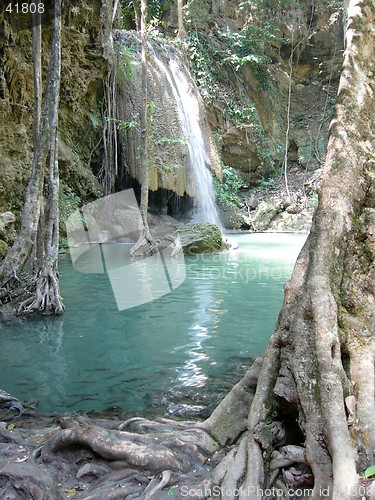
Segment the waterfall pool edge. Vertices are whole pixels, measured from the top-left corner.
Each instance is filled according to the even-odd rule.
[[[45,412],[96,411],[119,409],[128,415],[141,414],[145,416],[198,414],[206,408],[217,403],[243,374],[254,358],[262,353],[273,330],[283,299],[283,285],[290,275],[296,258],[307,234],[283,233],[242,233],[234,235],[231,231],[230,238],[238,241],[239,249],[226,252],[185,257],[186,281],[171,293],[143,305],[119,312],[107,276],[78,273],[71,266],[69,254],[61,257],[61,287],[66,306],[66,314],[57,318],[43,318],[12,325],[3,325],[0,331],[1,361],[0,387],[21,400],[35,398],[40,401],[40,410]]]

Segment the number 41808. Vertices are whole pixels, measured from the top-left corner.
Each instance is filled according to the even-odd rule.
[[[45,7],[44,8],[44,3],[14,3],[16,4],[9,3],[6,8],[5,11],[10,13],[12,14],[13,12],[17,14],[20,13],[27,14],[29,13],[34,14],[37,12],[40,14],[44,13]]]

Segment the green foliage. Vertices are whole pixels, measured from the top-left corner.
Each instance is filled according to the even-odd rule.
[[[89,117],[94,129],[97,130],[101,125],[101,119],[91,110],[90,114],[89,112]]]
[[[260,190],[266,190],[275,188],[277,184],[277,179],[273,178],[274,177],[271,177],[267,178],[263,178],[258,181],[258,188],[260,188]]]
[[[122,25],[124,29],[129,29],[135,21],[135,18],[133,4],[131,0],[120,0],[122,16]]]
[[[214,178],[214,187],[216,195],[218,202],[224,205],[234,206],[238,206],[240,200],[239,197],[239,190],[244,187],[246,187],[239,175],[237,171],[233,168],[229,166],[223,166],[222,169],[223,178],[221,183],[217,178]]]
[[[285,40],[275,35],[276,31],[276,27],[271,23],[264,23],[260,25],[250,23],[238,32],[225,32],[219,33],[219,39],[221,42],[221,48],[219,54],[221,65],[225,65],[229,63],[233,68],[235,72],[239,71],[242,67],[247,66],[253,70],[255,76],[264,90],[272,90],[272,85],[271,87],[266,69],[266,65],[271,61],[267,54],[273,42],[283,43]]]
[[[118,85],[122,85],[126,81],[132,79],[134,75],[133,68],[132,64],[134,60],[135,53],[137,49],[131,45],[127,46],[121,43],[116,43],[115,45],[117,56],[117,62],[118,60],[117,69],[117,76],[116,80]]]
[[[183,168],[184,167],[180,164],[176,163],[170,163],[166,164],[163,164],[162,167],[161,167],[164,172],[168,173],[172,173],[179,169]]]
[[[179,137],[170,138],[166,137],[162,137],[154,141],[156,145],[173,144],[182,144],[186,145],[187,144],[186,139]]]
[[[293,117],[296,123],[296,126],[300,128],[304,128],[308,125],[309,121],[309,116],[303,111],[298,111],[296,112],[295,112]]]
[[[203,34],[191,33],[187,40],[187,52],[192,72],[203,96],[207,100],[213,99],[219,92],[220,83],[227,87],[232,77],[229,72],[237,72],[246,66],[250,68],[264,90],[272,90],[267,71],[267,65],[270,61],[268,55],[270,44],[275,41],[282,42],[281,38],[276,38],[274,26],[270,23],[259,26],[251,24],[238,32],[219,32],[216,40]]]
[[[301,146],[298,149],[298,162],[303,165],[309,162],[313,159],[313,146],[314,145],[310,144],[309,145]]]
[[[148,0],[148,7],[149,19],[151,20],[155,19],[160,20],[162,17],[169,9],[173,4],[173,0]]]
[[[217,94],[219,89],[218,83],[220,79],[217,74],[217,70],[215,67],[215,54],[212,49],[212,40],[208,37],[204,35],[198,35],[198,33],[191,33],[186,41],[186,49],[191,71],[203,97],[207,102],[211,102]]]
[[[82,204],[81,198],[75,194],[71,187],[64,183],[60,181],[59,198],[59,209],[60,213],[59,216],[60,220],[60,224],[65,225],[68,218],[73,212],[79,209]]]
[[[147,21],[153,25],[159,24],[163,16],[169,9],[173,5],[173,0],[148,0],[148,17]],[[121,7],[122,13],[122,24],[124,29],[130,29],[135,23],[135,15],[134,8],[132,0],[120,0]]]
[[[375,465],[369,467],[365,470],[364,474],[366,478],[367,478],[371,477],[375,475]]]
[[[139,122],[133,119],[133,120],[128,121],[113,119],[108,118],[110,119],[108,120],[112,120],[116,122],[118,131],[119,130],[133,130],[139,127]]]
[[[246,134],[250,141],[256,145],[256,153],[260,161],[261,167],[266,176],[273,174],[282,154],[282,150],[272,143],[265,132],[254,104],[249,98],[247,92],[237,84],[237,78],[232,77],[246,68],[250,68],[262,90],[269,92],[273,91],[270,76],[268,72],[269,56],[274,43],[280,46],[285,40],[276,36],[276,27],[270,23],[248,23],[240,32],[219,32],[216,37],[208,36],[202,33],[190,32],[186,41],[185,49],[192,74],[206,103],[219,103],[226,117],[238,128],[246,130]]]

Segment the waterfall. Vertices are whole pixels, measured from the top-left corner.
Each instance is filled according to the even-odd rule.
[[[188,170],[195,192],[195,201],[193,217],[193,221],[212,223],[221,226],[215,203],[212,174],[210,170],[210,159],[205,147],[205,143],[200,121],[200,103],[198,97],[198,91],[191,79],[187,70],[174,52],[167,50],[169,60],[167,64],[163,62],[153,47],[151,47],[156,63],[159,68],[165,75],[170,86],[176,103],[182,131],[188,147],[189,157],[189,163]]]

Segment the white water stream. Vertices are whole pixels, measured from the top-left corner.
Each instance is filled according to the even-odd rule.
[[[197,96],[198,91],[194,86],[188,75],[187,71],[176,54],[168,51],[169,60],[167,65],[162,61],[154,49],[152,51],[157,65],[165,75],[173,93],[177,107],[183,133],[187,143],[189,154],[189,174],[194,185],[195,197],[195,203],[193,217],[193,221],[212,223],[221,226],[215,203],[212,174],[209,167],[210,163],[210,159],[205,146],[203,134],[200,124],[200,108]]]

